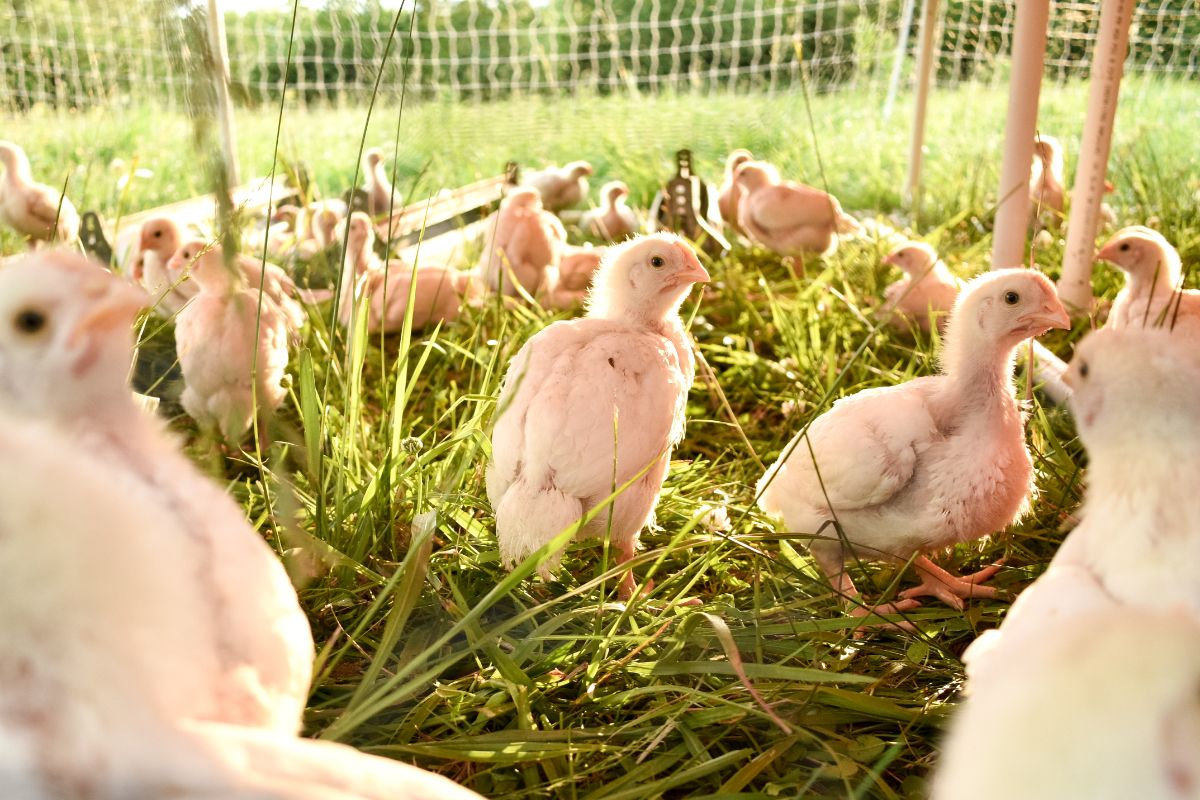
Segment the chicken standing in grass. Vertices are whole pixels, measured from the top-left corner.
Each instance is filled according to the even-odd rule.
[[[216,429],[228,446],[240,444],[256,415],[275,410],[287,395],[282,383],[288,361],[288,317],[267,295],[247,283],[246,276],[236,263],[227,265],[219,248],[199,251],[190,268],[190,279],[197,283],[199,292],[176,317],[176,347],[186,386],[180,399],[185,410],[203,428]]]
[[[537,191],[546,210],[556,212],[575,206],[587,197],[589,183],[586,177],[593,173],[593,167],[586,161],[575,161],[561,167],[549,166],[540,171],[532,172],[525,177],[521,184]]]
[[[744,162],[737,170],[736,182],[742,193],[738,201],[738,226],[751,240],[780,255],[797,256],[806,253],[827,254],[837,248],[839,236],[860,233],[861,227],[855,219],[844,212],[836,198],[826,192],[791,181],[782,181],[773,167],[762,162]]]
[[[215,486],[191,500],[186,493],[200,484],[171,486],[178,472],[136,482],[114,466],[133,454],[100,448],[44,421],[17,418],[0,411],[0,566],[7,576],[0,589],[0,616],[6,636],[0,667],[0,777],[6,798],[22,800],[161,798],[229,800],[478,800],[478,796],[442,777],[337,744],[296,738],[297,713],[289,730],[220,722],[231,625],[267,641],[277,625],[259,617],[263,578],[239,562],[247,551],[220,551],[206,535],[231,536],[216,523],[205,527],[163,498],[164,492],[194,511],[215,498],[234,506]],[[89,359],[99,331],[127,325],[132,302],[118,286],[114,296],[94,297],[85,319],[68,318],[77,308],[61,305],[46,309],[46,329],[30,339],[68,344],[66,371]],[[99,376],[86,366],[81,375],[99,388]],[[28,329],[35,312],[20,313]],[[80,324],[82,343],[71,346]]]
[[[621,181],[612,181],[604,185],[601,190],[601,203],[598,208],[584,213],[580,221],[580,227],[589,234],[613,242],[619,242],[638,232],[640,226],[637,214],[624,202],[629,194],[629,187]]]
[[[1182,326],[1189,332],[1200,334],[1200,292],[1182,289],[1181,257],[1163,235],[1149,228],[1134,226],[1122,229],[1106,242],[1096,255],[1096,259],[1109,261],[1122,270],[1126,277],[1126,283],[1115,299],[1108,315],[1106,327],[1116,329],[1132,327]]]
[[[963,285],[962,281],[952,274],[933,248],[928,244],[910,241],[899,246],[883,259],[883,264],[896,266],[905,273],[905,277],[886,288],[881,311],[890,324],[903,330],[909,330],[912,325],[925,332],[930,331],[933,322],[941,331]]]
[[[746,149],[736,149],[730,153],[726,161],[724,177],[718,193],[718,206],[723,223],[737,232],[742,233],[738,218],[738,206],[742,189],[736,184],[736,174],[739,167],[744,164],[753,160],[753,155]]]
[[[902,561],[915,554],[982,537],[1005,528],[1025,510],[1032,488],[1032,463],[1025,443],[1024,420],[1011,383],[1017,345],[1052,328],[1069,328],[1069,318],[1050,281],[1038,272],[1005,268],[978,277],[962,289],[946,331],[941,375],[919,378],[897,386],[865,390],[841,400],[794,439],[759,483],[760,504],[766,512],[782,518],[792,533],[817,535],[808,548],[839,594],[853,598],[858,594],[843,564],[849,558]],[[978,584],[996,572],[995,566],[964,578],[953,576],[920,554],[913,563],[924,582],[902,593],[906,599],[931,594],[960,609],[964,598],[994,596],[995,590]],[[914,605],[910,602],[895,605],[899,610]]]
[[[289,329],[293,334],[298,333],[308,321],[302,300],[317,300],[318,296],[298,288],[290,276],[281,267],[251,256],[236,254],[233,260],[248,287],[262,291],[265,297],[283,314]],[[218,244],[197,239],[185,242],[170,260],[167,269],[169,278],[177,285],[193,271],[198,260],[212,252],[218,261],[223,260],[223,248]],[[190,290],[192,295],[198,293],[198,289]]]
[[[306,703],[314,653],[309,627],[283,566],[230,498],[186,459],[160,422],[140,409],[128,386],[135,316],[148,300],[146,293],[74,254],[53,250],[18,262],[0,272],[0,406],[6,414],[46,421],[71,439],[72,446],[103,462],[102,471],[119,487],[113,492],[168,521],[159,527],[163,548],[145,568],[170,564],[172,548],[187,550],[178,566],[206,593],[206,620],[192,631],[187,615],[175,621],[199,642],[211,635],[213,676],[203,691],[181,693],[162,709],[170,716],[208,719],[295,733]],[[165,666],[151,683],[172,682],[174,675]],[[145,644],[146,656],[170,645],[168,640]],[[154,604],[153,595],[145,595],[136,604]]]
[[[553,287],[543,292],[541,300],[548,307],[559,309],[567,309],[576,307],[584,303],[591,285],[592,277],[599,268],[604,255],[609,248],[605,246],[595,247],[588,245],[581,247],[564,245],[563,254],[559,263],[557,281]]]
[[[368,213],[373,217],[378,217],[399,211],[403,206],[402,197],[393,187],[385,169],[382,152],[376,148],[369,148],[363,156],[364,188],[367,194]]]
[[[579,247],[566,245],[559,263],[558,288],[574,292],[585,293],[591,285],[593,276],[599,268],[603,258],[609,248],[604,246],[596,247],[589,245]]]
[[[442,266],[423,266],[414,270],[413,266],[398,260],[381,263],[373,251],[374,233],[370,219],[359,211],[349,217],[348,242],[345,254],[339,306],[339,321],[348,328],[352,323],[357,306],[365,296],[368,332],[400,331],[403,327],[414,282],[412,330],[420,330],[431,324],[458,319],[465,295],[473,285],[469,273]]]
[[[1031,213],[1036,216],[1040,214],[1048,219],[1054,228],[1062,223],[1067,193],[1065,186],[1065,164],[1063,147],[1056,137],[1040,135],[1035,139],[1029,186],[1031,205]]]
[[[1193,614],[1120,608],[1043,624],[1040,634],[986,684],[972,680],[969,697],[958,708],[934,768],[932,800],[1067,800],[1200,800],[1200,623]]]
[[[1087,495],[1081,512],[1082,522],[1070,533],[1044,574],[1020,595],[1000,629],[986,633],[967,652],[970,679],[993,673],[1024,653],[1027,636],[1039,636],[1045,623],[1118,606],[1142,606],[1160,610],[1185,609],[1200,621],[1200,499],[1191,483],[1178,477],[1200,468],[1200,357],[1193,339],[1162,329],[1133,327],[1092,333],[1079,344],[1065,379],[1073,389],[1070,402],[1080,435],[1088,450]]]
[[[669,464],[671,448],[683,435],[686,398],[694,376],[694,361],[678,310],[693,285],[710,279],[687,242],[671,233],[639,237],[609,249],[595,278],[585,318],[554,323],[531,338],[511,361],[497,404],[486,490],[495,513],[502,560],[510,566],[521,561],[604,502],[616,487],[624,487],[615,501],[578,532],[581,537],[610,537],[622,562],[633,557],[641,530],[651,519]],[[562,557],[558,552],[544,562],[539,571],[546,579]],[[621,583],[622,597],[631,597],[636,583],[629,572]]]
[[[182,245],[180,227],[169,217],[156,217],[147,220],[142,224],[139,236],[140,265],[135,264],[132,275],[150,294],[153,310],[161,316],[170,317],[177,313],[196,293],[196,284],[186,281],[186,274],[168,269],[168,264]]]
[[[485,246],[479,267],[479,272],[489,290],[509,296],[520,296],[519,286],[530,295],[536,297],[540,291],[553,289],[557,284],[558,266],[566,239],[566,232],[558,218],[544,210],[540,195],[532,188],[517,188],[507,196],[485,236]]]
[[[31,241],[31,245],[48,241],[71,242],[77,239],[81,218],[71,201],[55,188],[35,181],[25,152],[15,143],[0,140],[0,163],[4,168],[3,178],[0,182],[0,221]]]

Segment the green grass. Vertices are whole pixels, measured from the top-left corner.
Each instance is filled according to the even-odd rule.
[[[933,372],[936,345],[873,331],[871,306],[890,277],[874,244],[854,243],[796,277],[768,254],[743,248],[712,267],[714,282],[684,307],[694,336],[721,389],[699,376],[691,396],[687,430],[635,570],[658,581],[652,596],[622,606],[615,599],[618,571],[595,541],[573,546],[554,583],[541,584],[528,563],[511,575],[501,568],[482,480],[495,395],[506,364],[526,339],[556,316],[536,309],[503,312],[490,305],[432,334],[369,341],[359,366],[347,362],[344,342],[317,316],[291,363],[292,398],[272,424],[276,443],[262,466],[251,455],[215,464],[250,516],[302,578],[301,595],[321,648],[306,731],[439,770],[492,797],[919,798],[943,722],[962,683],[961,653],[979,631],[999,623],[1008,601],[976,601],[961,613],[932,602],[909,614],[921,633],[868,632],[861,638],[806,554],[803,537],[782,534],[753,506],[753,485],[797,429],[839,396]],[[701,174],[717,179],[725,151],[745,145],[796,178],[828,186],[857,214],[897,214],[908,146],[904,108],[886,125],[878,118],[879,96],[833,95],[813,99],[823,178],[800,96],[533,99],[485,105],[412,105],[400,120],[400,186],[422,173],[421,192],[495,173],[511,157],[529,165],[587,157],[603,176],[623,176],[644,204],[669,170],[675,148],[693,147]],[[39,114],[4,120],[4,136],[26,145],[41,179],[60,184],[70,167],[77,204],[111,215],[199,193],[206,187],[185,119],[134,109],[76,116]],[[1129,224],[1155,216],[1192,265],[1200,251],[1196,85],[1138,80],[1125,85],[1112,162],[1118,214]],[[1006,95],[978,87],[935,93],[931,112],[922,228],[964,277],[986,268]],[[1028,431],[1040,492],[1028,517],[1006,533],[938,557],[949,568],[969,570],[1003,556],[1008,564],[993,583],[1014,593],[1038,574],[1053,553],[1080,499],[1083,458],[1066,411],[1039,404],[1036,392]],[[281,155],[304,160],[326,194],[339,193],[352,180],[364,110],[286,111]],[[270,170],[276,113],[264,108],[237,118],[244,172]],[[1072,142],[1079,133],[1086,90],[1051,86],[1043,95],[1043,130]],[[912,577],[892,566],[868,563],[852,573],[870,600]],[[794,730],[786,735],[751,698],[729,666],[736,648],[758,692]],[[121,201],[109,162],[118,157],[154,171]],[[381,107],[370,124],[366,143],[389,148],[397,110]],[[727,510],[730,530],[711,530],[702,523],[709,506]],[[1064,357],[1086,323],[1046,341]],[[1062,242],[1038,252],[1037,262],[1056,273]],[[199,457],[207,451],[186,418],[174,418]],[[1100,267],[1096,286],[1111,298],[1118,281]],[[699,609],[669,607],[672,599],[702,597]]]

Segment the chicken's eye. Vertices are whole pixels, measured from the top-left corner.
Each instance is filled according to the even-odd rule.
[[[1020,297],[1018,293],[1014,291],[1007,291],[1004,296],[1004,302],[1011,306],[1015,306],[1020,301]]]
[[[653,268],[657,269],[663,267],[665,264],[665,260],[660,256],[651,256],[650,264]]]
[[[1079,373],[1080,377],[1084,378],[1088,377],[1089,369],[1087,362],[1083,362],[1080,364]]]
[[[1131,246],[1129,242],[1125,242],[1120,245],[1118,249],[1123,252],[1129,251]]]
[[[36,335],[46,327],[47,321],[46,315],[42,311],[30,308],[26,308],[18,312],[13,319],[13,326],[19,333],[29,336]]]
[[[155,231],[152,235],[156,238],[161,238],[163,232],[159,231]]]

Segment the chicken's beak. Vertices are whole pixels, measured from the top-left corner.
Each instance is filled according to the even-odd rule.
[[[1103,260],[1115,263],[1114,257],[1117,251],[1117,247],[1114,242],[1105,245],[1099,250],[1095,254],[1094,258],[1097,260]]]
[[[681,251],[685,253],[686,268],[676,275],[677,284],[707,283],[711,281],[710,275],[698,259],[694,252],[686,246],[679,245]]]
[[[1043,326],[1047,329],[1071,329],[1071,321],[1068,313],[1060,300],[1056,298],[1047,301],[1039,311],[1024,315],[1019,319],[1020,323],[1032,326]]]
[[[899,266],[898,262],[898,258],[896,254],[890,253],[882,259],[881,264],[884,265],[895,266]]]
[[[142,288],[123,282],[113,286],[76,325],[70,334],[69,341],[76,343],[85,337],[96,332],[114,330],[121,326],[130,326],[140,310],[150,305],[149,295]]]

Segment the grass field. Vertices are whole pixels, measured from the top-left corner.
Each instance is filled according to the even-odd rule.
[[[171,422],[244,503],[249,516],[304,578],[301,595],[321,647],[306,731],[436,769],[493,798],[920,798],[943,723],[963,682],[959,655],[979,631],[998,624],[1009,601],[974,601],[961,613],[930,601],[909,615],[919,634],[870,631],[861,636],[805,553],[803,534],[782,534],[754,507],[753,485],[798,427],[845,394],[933,372],[937,345],[874,330],[871,307],[891,276],[871,243],[853,243],[826,260],[810,260],[799,278],[762,251],[741,248],[712,267],[714,282],[685,305],[685,317],[715,380],[701,371],[691,396],[688,427],[658,508],[658,528],[645,532],[635,571],[658,582],[652,595],[624,605],[616,601],[617,571],[595,541],[574,545],[553,584],[501,569],[482,479],[494,400],[506,363],[528,337],[558,315],[536,309],[503,312],[490,305],[433,334],[372,339],[356,364],[325,318],[316,316],[291,365],[292,398],[275,422],[275,445],[266,459],[215,460],[183,416]],[[643,204],[669,172],[674,149],[692,146],[701,174],[717,179],[724,153],[741,145],[778,164],[785,175],[828,187],[857,215],[891,214],[898,227],[913,222],[897,213],[908,147],[904,107],[885,125],[877,95],[814,97],[812,130],[800,95],[776,97],[583,98],[408,107],[399,121],[400,186],[423,193],[497,172],[510,157],[528,165],[586,157],[603,177],[623,177]],[[3,136],[27,146],[40,179],[60,184],[69,169],[76,205],[111,215],[201,193],[207,181],[191,149],[189,121],[140,108],[72,116],[37,114],[3,121]],[[1113,203],[1123,224],[1156,223],[1181,249],[1187,269],[1200,254],[1199,90],[1195,84],[1129,80],[1124,90],[1112,159]],[[919,228],[963,277],[986,269],[1006,94],[976,86],[935,94],[928,133],[927,192]],[[1040,491],[1025,521],[988,541],[937,557],[956,571],[1008,559],[994,584],[1015,593],[1044,567],[1071,521],[1082,490],[1084,461],[1066,410],[1042,405],[1035,390],[1028,431]],[[279,155],[304,160],[327,195],[339,193],[352,181],[366,110],[288,110]],[[270,170],[277,108],[239,115],[240,156],[245,173]],[[1082,122],[1085,87],[1049,87],[1043,96],[1042,130],[1075,142]],[[869,563],[852,572],[872,600],[913,579],[896,567]],[[760,694],[793,729],[786,734],[756,705],[730,668],[735,650]],[[397,109],[379,108],[366,131],[366,144],[391,148]],[[121,198],[114,157],[153,171]],[[1088,323],[1043,341],[1064,357]],[[1047,272],[1057,274],[1061,241],[1035,255]],[[1096,288],[1111,298],[1120,281],[1100,266]],[[669,607],[682,596],[704,599],[700,608]]]

